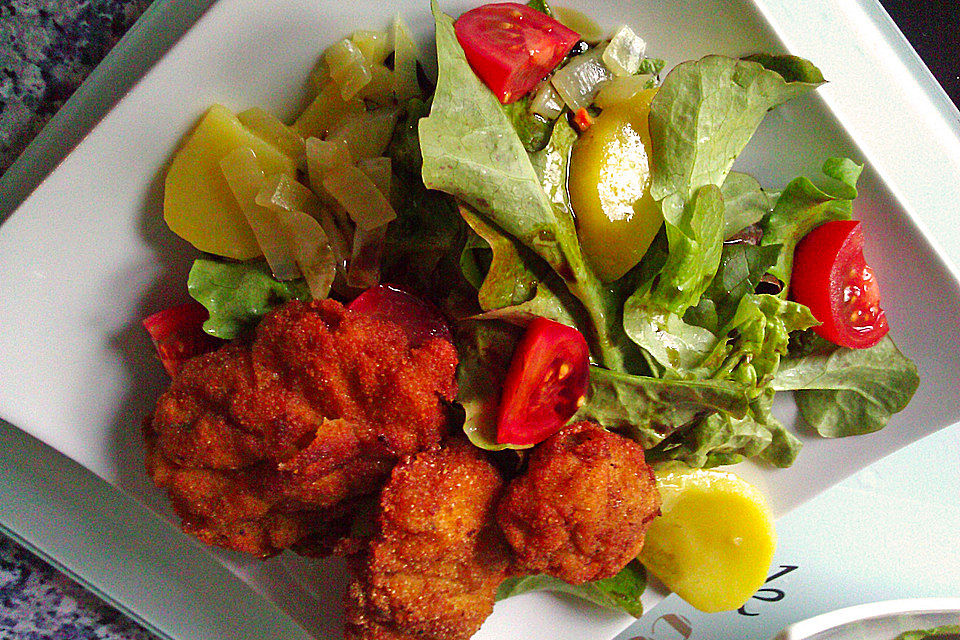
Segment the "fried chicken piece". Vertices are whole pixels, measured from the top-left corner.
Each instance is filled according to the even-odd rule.
[[[498,472],[480,450],[463,440],[455,440],[443,449],[417,454],[396,465],[381,496],[378,529],[364,551],[352,560],[356,577],[347,595],[347,640],[465,640],[473,636],[493,610],[495,592],[508,573],[509,555],[495,522],[495,508],[504,484]]]
[[[185,530],[203,541],[265,557],[296,544],[323,550],[349,526],[353,498],[378,491],[395,463],[403,456],[440,446],[447,432],[446,402],[456,396],[456,351],[448,341],[436,338],[412,350],[403,331],[394,324],[352,312],[334,301],[287,302],[264,317],[251,343],[233,343],[189,361],[159,399],[155,411],[144,426],[148,472],[157,485],[167,490]]]
[[[526,473],[510,483],[498,508],[498,522],[517,559],[514,570],[519,573],[546,573],[572,584],[578,584],[615,575],[640,552],[649,522],[659,513],[660,499],[652,471],[645,462],[643,449],[633,441],[588,422],[581,422],[565,428],[534,448],[530,456]]]

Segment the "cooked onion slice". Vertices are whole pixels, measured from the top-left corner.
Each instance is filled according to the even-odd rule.
[[[605,109],[616,104],[628,100],[644,89],[650,88],[654,82],[654,77],[650,75],[633,75],[616,77],[604,83],[595,97],[594,104],[601,109]]]
[[[351,158],[355,161],[360,159],[381,156],[384,152],[392,137],[399,114],[399,109],[395,107],[385,107],[350,115],[345,118],[336,129],[330,132],[326,139],[328,142],[341,143],[349,150]]]
[[[362,100],[356,98],[344,101],[336,82],[328,82],[320,91],[318,95],[296,120],[293,126],[304,138],[313,137],[323,138],[333,129],[337,128],[348,116],[365,112],[365,106]]]
[[[377,187],[385,197],[389,200],[391,191],[392,181],[392,163],[390,158],[382,156],[374,158],[366,158],[357,162],[357,167],[367,175]]]
[[[637,73],[644,55],[646,47],[645,41],[641,38],[628,26],[624,25],[617,31],[603,51],[602,60],[608,69],[616,76],[630,76]]]
[[[343,39],[331,45],[324,53],[323,58],[329,69],[330,76],[339,87],[341,95],[344,100],[351,100],[371,80],[371,76],[366,59],[360,49],[350,39]]]
[[[418,56],[416,47],[401,16],[399,14],[394,18],[393,29],[394,50],[395,54],[394,63],[394,92],[398,100],[402,102],[419,95],[420,91],[417,75],[417,62]]]
[[[555,120],[561,115],[564,104],[562,99],[553,86],[548,80],[541,83],[535,94],[533,99],[530,104],[530,110],[531,112],[544,118],[549,121]]]
[[[368,231],[385,225],[396,218],[396,214],[388,199],[365,173],[354,165],[344,165],[330,170],[324,177],[322,183],[325,190],[347,211],[359,230]]]
[[[347,273],[347,284],[352,287],[366,289],[379,283],[381,262],[387,234],[387,224],[368,230],[358,228],[354,236],[352,252]]]
[[[613,75],[602,62],[600,49],[595,48],[573,59],[553,75],[551,82],[569,108],[575,112],[582,108],[587,108],[592,102],[602,83],[610,79]]]
[[[298,278],[301,274],[294,257],[293,251],[276,215],[271,209],[258,205],[255,199],[265,183],[265,176],[258,164],[254,151],[248,147],[239,147],[223,157],[220,162],[222,173],[229,187],[252,229],[260,247],[274,276],[280,281]]]
[[[579,34],[581,39],[590,44],[595,44],[604,40],[607,34],[596,22],[580,11],[568,7],[560,6],[555,6],[553,10],[554,15],[558,21]]]
[[[324,299],[328,296],[336,274],[337,261],[327,236],[321,225],[312,215],[299,211],[277,211],[277,217],[291,241],[294,256],[313,297],[317,299]]]
[[[393,50],[390,34],[384,32],[368,30],[356,30],[350,38],[353,43],[361,52],[368,65],[375,65],[382,64]]]
[[[295,129],[286,125],[276,117],[262,108],[256,107],[244,111],[237,114],[238,120],[252,132],[273,145],[295,160],[303,158],[305,149],[304,137]]]
[[[276,174],[267,178],[255,200],[257,204],[275,212],[291,246],[292,252],[314,298],[322,298],[328,296],[340,258],[334,246],[339,245],[341,260],[346,260],[346,244],[334,225],[333,235],[327,232],[323,220],[321,204],[315,194],[300,183],[283,174]]]

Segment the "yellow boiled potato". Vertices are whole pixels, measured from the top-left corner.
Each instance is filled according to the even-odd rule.
[[[282,173],[295,178],[295,161],[245,127],[231,111],[220,105],[215,105],[209,109],[174,158],[166,175],[164,197],[164,218],[170,229],[202,251],[235,259],[248,259],[262,255],[256,239],[222,173],[220,159],[239,147],[249,147],[254,151],[260,166],[267,175]]]
[[[656,89],[642,90],[631,98],[604,109],[574,145],[571,155],[569,174],[569,195],[577,221],[578,233],[585,258],[600,278],[608,282],[618,279],[639,262],[663,223],[660,207],[649,194],[651,145],[648,124],[649,106]]]
[[[657,485],[662,497],[661,515],[655,519],[647,533],[639,560],[670,589],[697,609],[710,613],[736,609],[745,603],[766,580],[776,544],[776,536],[771,513],[761,492],[734,474],[716,470],[690,469],[680,465],[671,465],[657,473]]]

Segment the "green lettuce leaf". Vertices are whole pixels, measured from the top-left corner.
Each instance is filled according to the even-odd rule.
[[[668,380],[613,372],[592,366],[586,403],[572,420],[593,420],[608,429],[628,434],[646,449],[659,444],[665,437],[711,413],[720,412],[739,418],[746,416],[748,399],[743,389],[735,384],[723,380],[689,381]]]
[[[693,467],[705,468],[735,464],[750,458],[759,457],[778,467],[785,468],[793,463],[801,448],[801,442],[773,417],[770,407],[774,393],[768,387],[758,398],[751,402],[747,413],[742,417],[719,413],[709,415],[686,430],[675,433],[647,452],[650,462],[677,460]]]
[[[758,223],[772,211],[776,199],[763,189],[755,178],[747,174],[732,171],[728,175],[721,186],[721,190],[725,205],[723,238],[728,239],[750,225]]]
[[[769,272],[785,284],[780,296],[786,297],[789,287],[794,251],[798,242],[814,228],[828,221],[841,219],[846,220],[852,217],[852,201],[857,195],[856,184],[863,166],[845,158],[830,158],[824,164],[823,173],[836,181],[835,187],[828,191],[822,190],[805,177],[796,178],[783,191],[770,214],[761,224],[764,232],[762,245],[781,245],[780,255],[775,266]]]
[[[743,149],[768,111],[774,107],[816,88],[824,80],[807,74],[798,76],[788,71],[793,67],[778,62],[781,58],[770,56],[757,61],[740,60],[716,55],[682,63],[669,72],[651,105],[650,126],[653,145],[651,193],[656,200],[679,196],[681,202],[687,202],[702,185],[722,185],[734,161]],[[788,72],[786,77],[777,71]]]
[[[865,349],[849,349],[835,346],[808,331],[798,352],[783,361],[772,383],[774,390],[795,390],[795,399],[803,419],[824,437],[841,437],[870,433],[881,429],[892,415],[904,409],[917,389],[919,382],[916,366],[901,353],[888,335],[877,344]]]
[[[291,299],[310,300],[309,288],[303,280],[280,282],[273,278],[265,262],[229,262],[205,259],[197,259],[193,264],[188,275],[188,290],[190,295],[207,309],[210,317],[204,323],[203,328],[205,332],[222,339],[231,340],[243,336],[251,331],[265,314],[278,305]]]
[[[532,94],[528,94],[516,101],[501,107],[513,126],[526,151],[530,153],[542,150],[547,144],[557,120],[548,120],[530,110],[530,103],[532,99]]]
[[[461,261],[473,263],[465,270],[477,273],[481,279],[478,294],[478,301],[483,312],[473,317],[480,319],[499,319],[524,326],[535,317],[543,317],[571,326],[583,325],[584,321],[575,319],[570,310],[575,307],[562,299],[563,285],[555,275],[544,273],[541,265],[528,249],[501,232],[465,205],[461,205],[460,214],[479,239],[468,243]],[[478,264],[474,254],[485,245],[489,253],[485,274]],[[534,273],[539,265],[541,273]]]
[[[465,228],[459,217],[455,200],[443,192],[427,189],[421,176],[422,161],[417,133],[419,120],[429,114],[429,104],[419,99],[412,99],[407,103],[386,151],[394,175],[390,199],[398,217],[391,223],[386,239],[382,269],[384,279],[404,286],[413,291],[423,291],[443,260],[464,240]]]
[[[603,607],[622,610],[635,617],[640,617],[643,613],[641,597],[646,587],[646,572],[642,565],[636,560],[630,563],[615,576],[579,585],[572,585],[556,578],[544,575],[520,576],[509,578],[501,584],[495,597],[499,601],[518,594],[536,591],[552,591],[564,593],[578,597]]]
[[[454,337],[459,357],[457,372],[458,390],[457,402],[462,406],[464,414],[463,431],[473,444],[483,449],[494,451],[512,448],[525,448],[498,443],[496,437],[496,417],[503,383],[517,342],[522,334],[522,329],[506,322],[475,320],[468,319],[457,324]]]
[[[731,320],[738,308],[740,302],[745,296],[754,292],[761,279],[778,258],[780,246],[774,245],[761,247],[745,243],[724,243],[719,267],[713,280],[696,307],[691,308],[684,316],[686,322],[707,328],[716,333]]]
[[[693,200],[682,210],[681,215],[672,219],[665,219],[664,226],[669,247],[665,262],[657,278],[648,282],[627,299],[623,312],[624,329],[630,338],[652,356],[656,363],[678,376],[680,370],[691,367],[703,357],[715,341],[715,337],[709,330],[684,323],[681,317],[691,307],[696,305],[713,278],[719,265],[722,250],[723,200],[719,187],[707,185],[697,191]]]
[[[424,183],[428,188],[441,190],[458,198],[543,259],[562,279],[570,292],[581,303],[591,324],[585,334],[595,347],[596,356],[612,369],[623,369],[623,356],[613,344],[618,329],[618,311],[599,281],[588,268],[581,253],[572,216],[565,209],[555,206],[542,186],[538,175],[513,126],[496,98],[470,68],[454,32],[452,18],[441,12],[434,1],[439,78],[429,118],[420,119],[419,128]]]

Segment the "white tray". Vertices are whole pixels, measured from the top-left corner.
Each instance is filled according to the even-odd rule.
[[[276,619],[277,638],[300,625],[324,638],[339,626],[339,596],[313,597],[333,588],[323,581],[301,588],[307,567],[291,558],[259,563],[226,552],[207,552],[178,532],[163,499],[143,476],[138,426],[163,381],[137,320],[183,297],[188,252],[158,221],[158,173],[185,131],[212,101],[235,107],[264,106],[286,115],[299,100],[299,87],[324,44],[356,28],[384,26],[399,8],[422,41],[433,31],[425,2],[402,2],[390,7],[280,1],[221,0],[156,64],[62,162],[64,140],[76,139],[149,63],[160,47],[137,48],[158,38],[165,47],[197,6],[180,2],[159,6],[128,36],[0,182],[0,212],[13,209],[51,166],[57,165],[0,229],[0,416],[60,454],[9,427],[3,432],[9,458],[20,462],[4,469],[2,525],[158,632],[172,638],[213,638],[226,636],[223,602],[256,620]],[[801,173],[816,177],[823,158],[843,153],[867,162],[857,212],[871,239],[867,257],[877,269],[897,342],[919,365],[922,383],[912,405],[878,434],[840,441],[805,438],[805,448],[793,469],[775,472],[751,467],[745,471],[766,489],[780,515],[865,465],[960,418],[960,293],[954,265],[960,263],[960,148],[956,112],[876,3],[821,1],[704,2],[635,0],[586,10],[611,26],[629,20],[670,63],[713,52],[739,55],[761,50],[785,50],[814,59],[831,83],[815,95],[775,111],[744,155],[741,166],[774,187]],[[631,620],[538,593],[504,601],[478,637],[491,638],[524,623],[527,638],[612,637]],[[113,520],[100,522],[104,504]],[[342,577],[333,562],[331,582]],[[176,593],[177,608],[164,598]],[[187,579],[178,568],[193,568]]]

